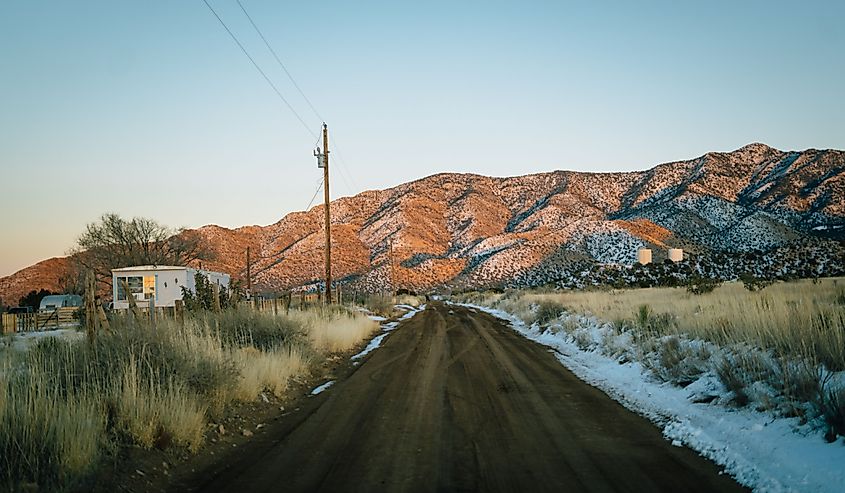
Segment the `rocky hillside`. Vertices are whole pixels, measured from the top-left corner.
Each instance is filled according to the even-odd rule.
[[[664,260],[667,247],[679,247],[694,255],[709,255],[715,252],[737,255],[773,251],[792,244],[813,245],[813,252],[839,252],[845,233],[845,151],[832,150],[780,151],[761,144],[751,144],[730,153],[708,153],[695,159],[663,164],[643,172],[595,173],[560,171],[509,178],[495,178],[469,174],[439,174],[385,190],[369,191],[332,201],[333,270],[336,279],[356,289],[375,290],[394,287],[420,290],[446,285],[473,286],[519,286],[552,283],[598,264],[632,264],[639,246],[653,247],[656,261]],[[313,285],[323,275],[323,206],[289,214],[274,225],[233,229],[209,226],[198,229],[218,256],[204,266],[243,277],[246,245],[253,251],[253,282],[259,289],[276,290]],[[11,281],[25,271],[0,280],[0,296]],[[824,265],[837,266],[835,258]]]

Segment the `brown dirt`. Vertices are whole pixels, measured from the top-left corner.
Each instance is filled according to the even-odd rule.
[[[348,367],[348,376],[339,375],[336,385],[322,394],[302,400],[298,410],[269,425],[265,432],[204,466],[171,476],[170,491],[650,491],[744,491],[714,465],[686,448],[672,446],[649,421],[628,411],[596,389],[586,385],[564,368],[545,348],[523,338],[492,317],[461,308],[435,304],[388,336],[383,346],[358,367]]]

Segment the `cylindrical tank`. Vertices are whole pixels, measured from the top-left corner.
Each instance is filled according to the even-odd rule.
[[[683,249],[677,248],[670,248],[668,251],[668,259],[674,262],[679,262],[683,260]]]
[[[646,265],[652,262],[652,253],[651,249],[644,248],[640,248],[637,253],[637,262],[643,265]]]

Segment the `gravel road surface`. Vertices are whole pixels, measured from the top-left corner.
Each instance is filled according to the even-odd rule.
[[[437,491],[678,492],[745,491],[729,477],[721,474],[716,466],[686,448],[672,446],[649,421],[630,412],[598,390],[582,382],[562,366],[548,349],[525,339],[493,317],[465,308],[434,303],[390,334],[381,347],[322,394],[308,398],[301,407],[219,465],[200,472],[173,486],[177,490],[241,492]]]

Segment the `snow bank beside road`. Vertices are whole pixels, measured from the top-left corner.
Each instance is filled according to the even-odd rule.
[[[361,352],[351,357],[351,360],[357,360],[362,358],[371,352],[380,347],[385,338],[389,335],[389,333],[397,328],[400,322],[398,321],[405,321],[409,319],[426,308],[425,303],[418,308],[408,305],[396,305],[396,308],[408,311],[397,321],[390,322],[380,325],[383,333],[380,334],[373,338]],[[385,318],[381,318],[381,320],[386,320]]]
[[[535,326],[528,327],[518,318],[505,312],[476,305],[462,305],[486,312],[509,322],[512,328],[526,337],[551,348],[559,360],[582,380],[600,389],[629,409],[647,417],[662,429],[665,436],[675,444],[687,446],[720,465],[740,483],[760,492],[841,492],[845,483],[845,449],[840,442],[829,444],[824,441],[821,432],[800,424],[796,419],[774,418],[770,415],[746,409],[731,409],[720,405],[693,402],[700,394],[727,393],[714,375],[706,375],[686,388],[655,382],[638,362],[620,363],[595,351],[581,350],[574,338],[565,332],[555,332]],[[568,323],[578,323],[586,335],[597,341],[604,336],[601,322],[595,319],[572,315],[566,316]]]

